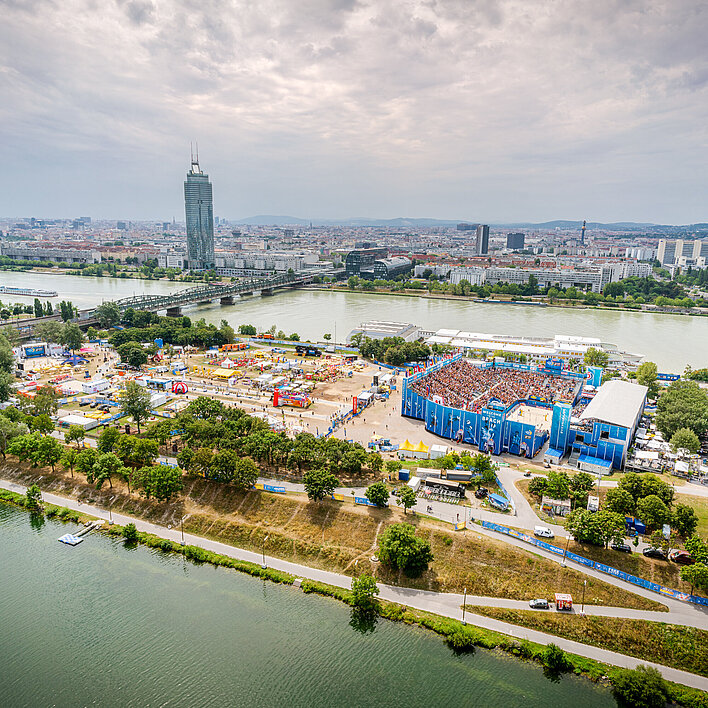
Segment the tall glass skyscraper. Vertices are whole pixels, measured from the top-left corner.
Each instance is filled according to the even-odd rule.
[[[201,171],[199,164],[198,155],[192,155],[191,162],[191,168],[184,183],[187,241],[188,263],[189,268],[193,270],[202,270],[215,268],[213,216],[212,187],[207,174]]]

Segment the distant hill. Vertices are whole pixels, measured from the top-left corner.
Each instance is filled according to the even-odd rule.
[[[307,226],[311,223],[316,226],[370,227],[389,228],[424,227],[453,227],[458,223],[477,224],[478,220],[462,219],[440,219],[420,217],[401,217],[389,219],[358,217],[339,219],[326,219],[318,218],[308,219],[285,215],[258,215],[231,221],[235,224],[261,226]],[[663,225],[646,222],[598,222],[587,222],[587,229],[632,230],[676,229],[703,231],[708,229],[708,224],[702,223],[683,225]],[[544,222],[489,222],[494,227],[536,229],[581,229],[583,220],[552,220]]]

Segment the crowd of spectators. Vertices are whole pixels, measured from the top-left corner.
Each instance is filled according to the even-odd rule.
[[[578,384],[576,380],[542,373],[512,369],[492,368],[482,368],[475,366],[464,360],[459,360],[414,382],[410,387],[414,392],[428,399],[439,397],[444,405],[479,413],[491,400],[497,400],[507,407],[516,402],[534,397],[549,402],[573,402]]]

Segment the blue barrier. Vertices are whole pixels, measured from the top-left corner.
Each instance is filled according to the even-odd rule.
[[[588,559],[571,552],[564,553],[564,549],[552,545],[523,533],[495,523],[486,521],[480,521],[483,527],[518,539],[561,556],[565,555],[566,558],[582,565],[607,574],[643,588],[672,598],[701,605],[708,606],[708,598],[692,595],[675,590],[627,573],[602,563]]]
[[[285,495],[286,491],[285,487],[276,486],[267,484],[263,484],[263,490],[266,491],[276,493],[281,493]]]
[[[355,504],[359,504],[369,506],[377,506],[377,505],[371,502],[368,498],[364,497],[354,497]]]

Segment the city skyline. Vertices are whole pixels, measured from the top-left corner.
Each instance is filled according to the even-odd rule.
[[[561,219],[685,224],[708,221],[703,198],[707,182],[708,134],[703,117],[708,107],[708,58],[703,48],[708,22],[708,9],[700,2],[569,2],[550,10],[544,2],[372,2],[310,0],[296,8],[283,1],[259,7],[236,1],[195,8],[186,2],[130,0],[99,8],[83,0],[57,4],[40,1],[5,5],[0,61],[4,99],[0,135],[6,148],[0,214],[170,220],[181,213],[179,181],[189,141],[198,139],[219,187],[219,214],[236,220],[257,214],[291,214],[304,218],[390,218],[402,216],[465,219],[494,224]]]

